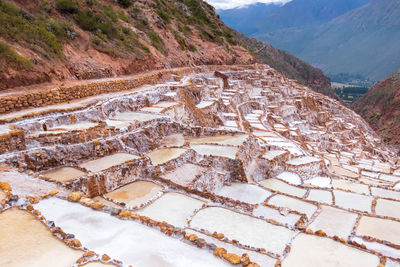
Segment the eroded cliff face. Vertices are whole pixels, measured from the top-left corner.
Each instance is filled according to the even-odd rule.
[[[400,71],[387,78],[387,79],[379,82],[368,90],[368,91],[359,101],[354,104],[354,108],[358,113],[362,115],[365,120],[369,122],[372,127],[381,135],[388,144],[399,146],[400,144]]]
[[[7,52],[1,58],[0,89],[64,80],[85,79],[92,79],[125,75],[163,68],[213,64],[244,64],[256,62],[246,49],[239,45],[235,36],[218,18],[213,7],[200,0],[192,1],[177,1],[173,0],[157,1],[118,1],[100,0],[94,1],[56,0],[14,1],[10,0],[0,2],[0,9],[2,20],[2,29],[0,33],[0,49]]]

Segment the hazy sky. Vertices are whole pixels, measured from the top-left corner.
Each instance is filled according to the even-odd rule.
[[[286,3],[292,1],[290,0],[204,0],[207,2],[212,5],[217,9],[229,9],[243,6],[259,2],[262,3]]]

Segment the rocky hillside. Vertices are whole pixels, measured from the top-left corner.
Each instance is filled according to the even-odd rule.
[[[204,64],[229,64],[254,62],[253,56],[241,46],[232,31],[221,22],[215,12],[214,8],[201,0],[27,0],[0,1],[0,90],[14,87],[63,80],[100,78],[131,74],[153,69]]]
[[[240,41],[249,49],[253,51],[258,60],[269,65],[280,72],[284,74],[288,77],[296,80],[309,87],[315,91],[331,97],[335,99],[339,98],[331,87],[330,79],[324,75],[322,71],[299,59],[285,51],[277,49],[268,43],[259,41],[248,37],[238,32],[235,32]]]
[[[390,144],[400,145],[400,70],[385,80],[378,83],[369,89],[365,96],[356,103],[355,104],[354,109],[366,119],[374,129],[378,131],[385,139]]]

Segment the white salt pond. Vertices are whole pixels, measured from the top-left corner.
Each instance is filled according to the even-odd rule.
[[[370,236],[381,240],[385,240],[398,245],[400,244],[400,222],[372,217],[366,216],[362,216],[358,226],[356,230],[356,234],[360,236]]]
[[[333,188],[337,189],[348,190],[355,192],[359,194],[369,194],[369,188],[368,186],[363,184],[357,183],[351,181],[340,179],[332,179],[332,184]]]
[[[278,157],[285,155],[287,153],[289,153],[285,150],[271,150],[269,151],[268,151],[262,156],[263,158],[268,160],[271,161]]]
[[[88,161],[79,165],[82,168],[84,168],[92,172],[96,172],[104,170],[114,166],[120,165],[125,162],[132,160],[137,159],[140,157],[131,154],[125,153],[118,153],[107,156],[94,160]]]
[[[244,141],[248,138],[248,135],[236,135],[232,136],[226,135],[228,136],[215,136],[207,137],[191,138],[187,138],[188,142],[192,144],[202,144],[213,143],[223,145],[229,145],[238,146],[242,145]]]
[[[105,195],[108,198],[121,203],[122,202],[126,204],[127,206],[132,207],[139,206],[145,203],[155,197],[160,191],[165,188],[152,182],[146,181],[137,181],[121,187]]]
[[[201,101],[200,103],[195,106],[200,109],[208,107],[215,103],[214,101]]]
[[[168,267],[176,266],[180,267],[195,266],[193,267],[216,266],[231,266],[226,262],[214,256],[208,251],[199,249],[163,234],[158,230],[150,228],[132,221],[122,220],[102,212],[95,211],[79,204],[73,203],[55,198],[51,198],[42,201],[34,206],[49,220],[52,220],[66,232],[74,234],[76,238],[80,240],[82,245],[100,254],[106,254],[113,258],[123,261],[125,265],[141,266]],[[58,257],[53,256],[58,261]]]
[[[60,240],[52,235],[48,228],[34,216],[27,212],[14,208],[0,213],[0,235],[1,239],[0,246],[0,266],[14,267],[27,266],[71,266],[82,256],[83,252],[79,250],[75,250],[68,247]]]
[[[194,150],[201,155],[208,156],[213,156],[226,157],[231,159],[235,159],[236,157],[236,153],[239,151],[237,147],[224,146],[216,145],[207,145],[195,144],[191,144],[190,147]]]
[[[393,199],[400,200],[400,192],[396,191],[388,190],[380,188],[375,187],[371,187],[371,191],[372,195],[384,198],[389,198]]]
[[[186,227],[187,223],[186,219],[193,214],[195,210],[201,208],[204,203],[203,201],[189,197],[185,195],[177,193],[166,193],[161,197],[148,206],[138,212],[141,215],[146,216],[152,219],[159,221],[165,221],[168,223],[178,227]]]
[[[168,147],[173,146],[177,146],[179,147],[184,145],[185,141],[183,134],[174,134],[172,135],[166,136],[166,137],[162,139],[160,144],[163,146]]]
[[[267,267],[274,266],[276,261],[276,260],[264,254],[258,253],[251,250],[242,249],[235,246],[229,243],[224,242],[219,240],[215,238],[190,229],[185,229],[185,232],[189,234],[194,234],[198,236],[200,238],[204,239],[206,242],[215,244],[217,247],[221,247],[226,249],[228,253],[233,253],[240,256],[245,253],[249,255],[251,261],[256,263],[260,265],[260,267]]]
[[[85,122],[80,122],[72,124],[59,125],[52,127],[54,128],[47,129],[49,130],[41,133],[44,133],[54,131],[68,131],[79,130],[83,130],[88,129],[94,127],[98,125],[99,124],[87,121],[83,121]]]
[[[378,199],[377,202],[375,209],[377,215],[386,216],[394,218],[400,219],[400,202],[396,201],[389,200],[383,199]]]
[[[287,257],[283,260],[282,265],[284,267],[307,267],[314,266],[335,267],[339,266],[344,267],[352,267],[356,264],[365,267],[375,267],[379,265],[379,258],[375,255],[350,247],[330,239],[301,233],[293,240],[291,251]]]
[[[302,181],[298,174],[290,172],[286,172],[286,171],[281,173],[276,177],[291,184],[298,185],[302,184]]]
[[[110,118],[114,120],[125,121],[135,121],[144,122],[157,119],[166,118],[168,117],[162,115],[151,113],[130,112],[122,112],[124,113],[119,113],[114,116],[115,117]]]
[[[147,155],[150,159],[151,160],[153,165],[160,165],[168,162],[179,157],[189,150],[181,148],[161,148],[163,149],[158,149],[151,152],[147,153]]]
[[[306,191],[305,189],[293,186],[274,178],[270,178],[259,182],[259,184],[269,189],[280,192],[299,197],[303,197],[305,195]]]
[[[178,167],[172,171],[164,174],[162,174],[162,178],[164,178],[182,186],[189,187],[193,181],[197,178],[198,175],[200,175],[206,171],[207,169],[198,165],[188,163]]]
[[[317,209],[315,205],[293,198],[282,195],[275,195],[269,199],[268,203],[275,206],[287,208],[291,210],[297,211],[304,214],[309,218],[314,214]]]
[[[390,257],[392,257],[396,259],[400,259],[400,250],[393,248],[377,242],[371,241],[370,242],[362,239],[363,238],[355,236],[350,239],[360,244],[364,244],[368,249],[381,253],[385,256]],[[395,267],[399,267],[400,263],[396,261],[395,265],[388,264],[388,259],[384,267],[391,267],[389,266]],[[394,262],[391,263],[394,264]]]
[[[333,191],[335,198],[335,204],[340,207],[342,207],[348,209],[353,209],[361,211],[371,212],[371,207],[373,198],[371,197],[343,191],[337,190],[333,190]]]
[[[293,227],[300,218],[302,216],[293,213],[289,213],[286,215],[281,214],[278,210],[277,210],[263,205],[259,205],[258,207],[253,210],[253,215],[259,217],[266,219],[271,219],[276,221],[282,224],[286,224]]]
[[[72,180],[76,178],[81,177],[86,175],[86,173],[75,168],[71,167],[61,167],[63,168],[59,168],[41,173],[42,176],[48,178],[56,180],[54,181],[64,182]]]
[[[318,230],[322,230],[329,236],[337,236],[341,238],[347,238],[351,233],[356,221],[358,214],[352,213],[339,209],[328,206],[322,206],[322,209],[320,213],[309,226],[308,228],[314,231],[314,232]]]
[[[300,165],[304,165],[312,163],[320,162],[322,160],[314,157],[306,156],[305,157],[301,157],[295,158],[287,162],[287,164],[296,166]]]
[[[313,185],[317,187],[326,188],[331,188],[331,179],[327,177],[324,177],[318,176],[304,181],[305,184],[308,184]]]
[[[291,230],[284,227],[274,225],[253,217],[231,211],[223,208],[215,207],[211,207],[199,211],[192,219],[190,226],[197,229],[205,229],[212,233],[215,231],[219,233],[222,233],[231,240],[236,239],[242,244],[252,246],[258,248],[264,248],[268,251],[275,253],[281,254],[285,248],[286,245],[294,234],[294,231]]]
[[[229,186],[223,186],[216,194],[227,197],[244,202],[252,204],[256,204],[264,202],[272,193],[263,189],[256,185],[250,184],[234,183]]]
[[[126,129],[131,125],[130,122],[125,121],[111,120],[105,120],[106,124],[111,127],[115,127],[117,129],[124,130]]]
[[[343,168],[336,166],[328,166],[328,170],[338,175],[344,176],[352,178],[358,178],[359,176],[359,174]]]
[[[330,191],[314,189],[310,189],[309,195],[307,197],[308,200],[316,201],[320,203],[332,204],[332,194]]]

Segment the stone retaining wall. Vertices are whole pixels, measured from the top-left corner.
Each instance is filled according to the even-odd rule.
[[[89,83],[70,86],[62,86],[51,89],[44,90],[0,97],[0,114],[13,112],[34,107],[39,107],[57,104],[100,94],[129,90],[148,84],[156,84],[162,79],[169,79],[173,75],[181,76],[191,72],[209,71],[218,70],[222,71],[227,70],[259,68],[264,65],[239,66],[213,66],[189,67],[167,70],[160,70],[130,78],[96,82],[87,82]]]

